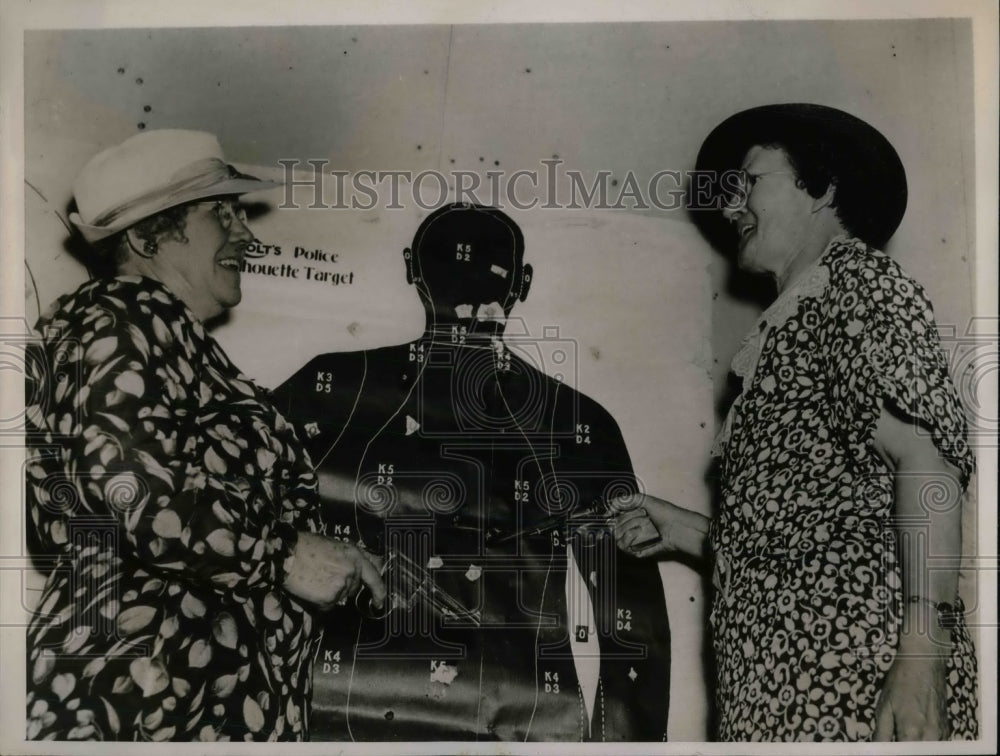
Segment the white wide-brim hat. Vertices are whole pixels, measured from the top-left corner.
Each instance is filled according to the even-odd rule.
[[[93,243],[119,232],[140,221],[168,208],[196,200],[225,195],[238,195],[279,186],[280,182],[259,179],[239,172],[225,161],[221,147],[215,135],[201,131],[166,129],[140,133],[96,155],[86,163],[73,182],[73,192],[78,211],[70,214],[70,219],[88,242]]]

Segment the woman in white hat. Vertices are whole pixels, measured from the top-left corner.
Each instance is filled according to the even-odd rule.
[[[73,184],[78,211],[70,218],[113,273],[59,299],[37,323],[38,342],[30,354],[26,393],[28,428],[27,494],[30,514],[52,569],[28,632],[28,739],[215,740],[300,740],[307,737],[312,664],[320,633],[311,613],[335,605],[367,584],[378,606],[385,595],[375,562],[355,546],[322,536],[313,469],[293,430],[259,388],[238,371],[203,325],[240,301],[240,266],[252,237],[237,196],[276,185],[241,174],[225,162],[216,137],[201,131],[163,130],[139,134],[89,160]]]
[[[723,218],[732,226],[739,267],[772,277],[779,294],[747,336],[732,368],[744,381],[715,446],[720,460],[718,509],[714,521],[654,497],[618,519],[618,544],[629,551],[651,535],[661,535],[661,544],[637,551],[646,555],[674,550],[700,555],[709,544],[715,560],[716,588],[712,613],[719,737],[724,740],[929,740],[976,737],[976,661],[957,591],[957,563],[961,549],[961,496],[975,468],[963,409],[943,358],[930,304],[922,288],[881,250],[902,220],[907,198],[905,171],[892,145],[872,126],[842,111],[819,105],[795,103],[763,106],[738,113],[717,126],[703,144],[696,167],[717,177]],[[929,554],[950,566],[932,569]]]

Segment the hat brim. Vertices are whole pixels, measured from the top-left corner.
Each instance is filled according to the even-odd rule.
[[[735,114],[718,125],[705,140],[697,156],[696,169],[699,173],[711,173],[718,177],[725,171],[739,169],[746,153],[754,145],[781,143],[784,136],[813,137],[827,142],[836,155],[850,156],[852,163],[861,167],[863,175],[857,176],[847,185],[838,186],[838,191],[862,192],[877,223],[867,242],[879,247],[883,246],[897,229],[905,212],[907,201],[907,186],[905,170],[896,151],[883,134],[865,121],[835,108],[809,103],[783,103],[755,107]]]
[[[283,182],[261,179],[237,172],[233,168],[235,175],[215,184],[171,195],[160,201],[144,205],[137,211],[106,225],[94,225],[84,222],[78,212],[72,212],[68,217],[88,243],[100,241],[122,231],[140,221],[164,210],[190,202],[220,196],[242,195],[283,186]]]

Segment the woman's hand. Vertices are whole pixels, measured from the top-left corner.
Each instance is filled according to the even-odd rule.
[[[296,547],[286,563],[284,589],[293,595],[326,610],[343,603],[356,594],[364,584],[371,592],[373,608],[380,609],[386,597],[386,589],[379,573],[380,564],[379,559],[350,543],[310,532],[299,532]]]
[[[943,656],[941,647],[928,640],[912,642],[903,639],[895,661],[887,674],[876,712],[876,727],[874,739],[881,741],[931,741],[950,738],[946,698],[947,658]]]
[[[662,532],[650,515],[647,509],[642,507],[620,513],[613,520],[616,543],[619,549],[634,556],[641,557],[646,557],[664,554],[670,550],[667,541],[669,534],[669,527],[664,523]],[[640,544],[646,544],[646,547],[636,548]]]
[[[635,494],[617,498],[611,502],[611,509],[621,512],[613,520],[616,542],[620,549],[634,556],[641,557],[657,556],[672,552],[681,552],[698,558],[704,555],[709,522],[705,516],[678,506],[669,501],[644,494]]]

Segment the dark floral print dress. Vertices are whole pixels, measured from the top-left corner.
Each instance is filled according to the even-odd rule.
[[[306,737],[312,663],[320,632],[307,608],[281,589],[285,563],[300,531],[319,531],[315,473],[293,430],[258,387],[242,376],[188,308],[159,283],[138,276],[90,282],[56,302],[36,326],[39,340],[29,357],[26,403],[28,423],[27,491],[29,512],[37,533],[40,566],[52,570],[27,633],[27,737],[33,739],[207,740],[294,740]]]
[[[859,241],[840,238],[832,243],[819,262],[765,312],[733,363],[745,383],[719,438],[721,501],[710,535],[716,556],[717,591],[711,615],[717,664],[719,736],[722,740],[804,740],[849,741],[872,739],[879,693],[898,646],[902,607],[900,568],[893,548],[893,474],[873,447],[873,431],[883,406],[889,402],[931,436],[941,455],[961,472],[955,487],[965,489],[975,464],[967,443],[967,423],[941,349],[930,303],[921,289],[891,258]],[[976,660],[967,629],[962,622],[953,632],[947,696],[953,737],[976,738]]]

